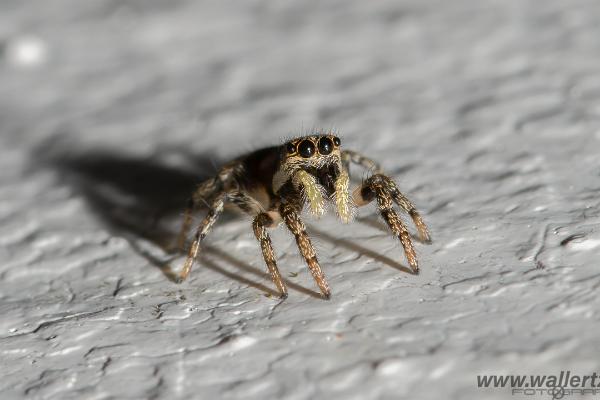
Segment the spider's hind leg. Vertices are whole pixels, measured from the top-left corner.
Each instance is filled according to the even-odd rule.
[[[194,264],[199,251],[201,242],[209,232],[216,221],[223,211],[225,198],[225,194],[220,194],[213,202],[207,214],[202,222],[198,227],[195,234],[194,239],[189,249],[187,257],[184,266],[178,275],[178,282],[184,281],[188,276]]]
[[[394,201],[404,210],[409,213],[416,225],[421,239],[428,242],[430,238],[427,228],[422,219],[414,207],[398,189],[395,183],[388,177],[382,174],[375,174],[366,180],[363,185],[354,192],[354,200],[356,204],[363,205],[367,204],[375,199],[380,213],[385,221],[392,231],[399,239],[404,249],[407,259],[412,270],[417,273],[419,268],[415,251],[406,226],[393,207]]]
[[[191,226],[193,213],[202,205],[210,207],[209,202],[213,201],[215,197],[223,192],[231,183],[241,165],[238,161],[224,165],[219,171],[217,175],[204,181],[198,186],[189,200],[184,215],[184,219],[176,244],[179,250],[183,249]]]

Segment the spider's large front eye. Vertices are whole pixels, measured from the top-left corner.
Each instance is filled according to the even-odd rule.
[[[315,152],[315,147],[311,140],[305,139],[299,144],[298,149],[299,154],[304,158],[309,158],[313,156]]]
[[[328,137],[321,137],[318,144],[319,146],[319,153],[323,155],[327,155],[330,154],[333,150],[333,144],[332,140]]]

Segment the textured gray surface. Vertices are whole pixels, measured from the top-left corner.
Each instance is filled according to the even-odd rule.
[[[53,399],[106,398],[438,398],[510,398],[508,389],[477,390],[476,374],[551,374],[567,369],[583,374],[599,370],[598,307],[600,224],[598,209],[600,130],[600,8],[597,1],[486,1],[318,2],[66,1],[2,1],[0,16],[0,257],[0,397]],[[405,260],[398,242],[375,226],[374,209],[361,210],[361,221],[345,228],[332,218],[308,222],[334,294],[331,302],[314,298],[315,286],[298,256],[290,235],[280,228],[273,235],[280,267],[292,289],[285,303],[265,296],[272,286],[246,219],[224,218],[207,241],[207,251],[187,282],[175,286],[155,265],[169,258],[160,249],[177,225],[187,191],[220,160],[313,128],[337,128],[345,145],[377,158],[421,209],[433,233],[434,245],[417,245],[423,273],[416,277],[400,270]]]

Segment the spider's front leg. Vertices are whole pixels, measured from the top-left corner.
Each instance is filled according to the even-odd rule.
[[[316,253],[306,230],[305,226],[299,215],[298,209],[289,203],[285,203],[280,206],[280,213],[284,222],[290,231],[294,234],[296,242],[301,254],[305,260],[313,277],[315,280],[325,298],[329,299],[331,295],[330,289],[317,259]]]
[[[392,179],[382,174],[375,174],[366,180],[354,193],[354,202],[358,205],[365,205],[376,199],[378,208],[380,213],[391,230],[399,239],[404,249],[407,259],[412,270],[417,274],[419,269],[416,254],[406,226],[393,207],[394,202],[397,204],[411,216],[419,232],[420,239],[426,242],[430,242],[430,237],[426,225],[412,203],[401,193]]]
[[[265,263],[267,266],[272,279],[280,293],[280,298],[284,299],[287,298],[287,289],[284,282],[277,265],[271,239],[266,229],[276,227],[280,220],[279,214],[275,211],[265,211],[262,205],[251,195],[244,191],[233,191],[227,195],[227,200],[234,204],[245,213],[254,217],[252,225],[254,234],[260,245]]]
[[[268,268],[272,278],[280,293],[280,297],[283,299],[287,298],[287,290],[277,265],[271,239],[266,228],[276,225],[276,222],[268,213],[262,212],[255,217],[252,225],[255,236],[260,244],[264,260]]]

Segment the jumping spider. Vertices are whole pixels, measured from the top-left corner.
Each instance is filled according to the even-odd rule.
[[[401,193],[392,179],[383,174],[378,164],[354,151],[340,149],[340,138],[329,134],[317,134],[293,139],[281,145],[255,151],[225,164],[216,175],[200,184],[190,200],[178,241],[181,249],[184,245],[195,208],[201,204],[209,204],[208,213],[197,229],[184,265],[178,276],[180,282],[188,277],[199,251],[201,241],[205,238],[224,208],[225,203],[229,202],[253,217],[252,227],[255,235],[260,244],[265,262],[282,298],[287,297],[287,290],[277,266],[271,240],[266,228],[278,226],[282,220],[295,237],[297,245],[324,297],[329,299],[331,293],[300,214],[307,202],[311,213],[316,216],[324,214],[327,202],[332,202],[341,221],[348,224],[353,219],[355,206],[363,206],[375,200],[380,213],[394,235],[398,237],[403,247],[409,264],[414,273],[418,273],[417,258],[406,226],[393,207],[394,202],[412,218],[422,241],[429,242],[430,238],[427,227],[412,203]],[[349,163],[355,163],[374,173],[353,192],[349,192]]]

